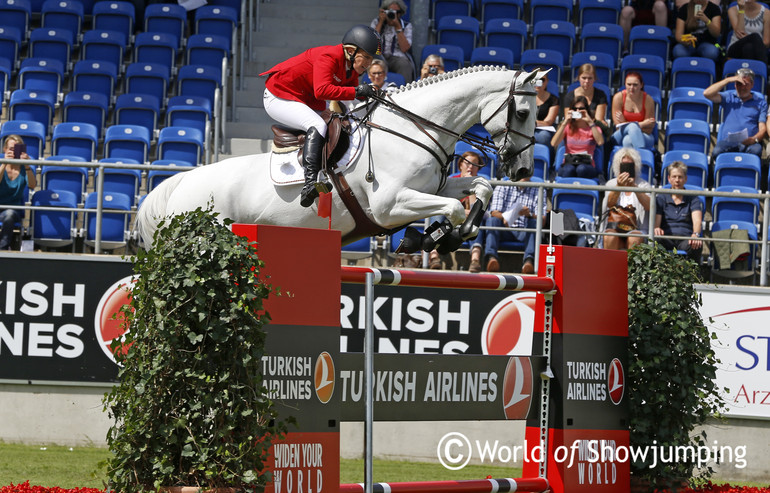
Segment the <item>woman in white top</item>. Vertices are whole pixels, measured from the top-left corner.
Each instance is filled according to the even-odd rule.
[[[728,58],[753,59],[766,64],[768,59],[767,51],[770,46],[770,11],[764,5],[754,0],[739,0],[736,5],[731,6],[728,10],[728,16],[733,32],[729,40],[727,54]]]
[[[613,157],[612,168],[615,177],[607,182],[606,186],[616,186],[644,188],[650,188],[650,184],[641,178],[641,158],[638,152],[632,148],[625,147],[618,150]],[[637,234],[647,233],[648,229],[647,218],[650,202],[650,196],[642,191],[634,192],[626,192],[610,191],[605,194],[602,210],[606,212],[610,207],[617,206],[623,207],[631,205],[635,208],[637,229],[629,232]],[[637,236],[603,236],[603,245],[605,249],[627,250],[645,241],[645,238]],[[602,228],[605,232],[623,233],[613,228],[611,224],[606,224],[606,218]]]

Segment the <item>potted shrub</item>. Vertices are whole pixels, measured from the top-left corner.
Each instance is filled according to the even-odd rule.
[[[667,447],[707,445],[705,433],[694,435],[693,430],[711,416],[718,416],[723,404],[714,379],[718,362],[711,345],[713,336],[700,316],[701,299],[693,284],[700,282],[698,266],[684,258],[666,251],[656,244],[644,244],[628,252],[629,348],[628,374],[630,419],[630,444],[635,447]],[[667,463],[659,460],[654,468],[650,468],[652,462],[649,457],[645,463],[631,463],[632,484],[643,485],[648,490],[680,487],[692,478],[696,463],[692,457]],[[701,477],[709,477],[713,471],[709,468],[701,472]]]
[[[244,490],[261,489],[269,478],[263,467],[273,439],[287,429],[284,423],[275,421],[276,414],[262,384],[261,367],[265,338],[263,327],[269,320],[262,303],[272,290],[258,279],[261,264],[253,247],[229,231],[229,222],[220,223],[211,211],[199,209],[164,221],[155,236],[153,248],[135,256],[135,280],[131,302],[121,312],[128,330],[123,340],[112,343],[120,366],[118,383],[104,398],[105,408],[115,421],[106,439],[113,456],[107,461],[109,489],[123,493],[157,490],[160,486],[233,487]]]

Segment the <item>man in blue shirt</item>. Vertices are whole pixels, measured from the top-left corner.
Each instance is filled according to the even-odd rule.
[[[762,151],[762,141],[766,134],[766,124],[768,105],[762,94],[751,92],[754,84],[754,72],[747,68],[741,68],[735,75],[713,84],[703,91],[704,96],[713,102],[722,104],[724,117],[718,133],[716,144],[711,154],[714,158],[723,152],[741,152],[754,154],[761,157]],[[730,83],[735,83],[735,91],[721,91]]]

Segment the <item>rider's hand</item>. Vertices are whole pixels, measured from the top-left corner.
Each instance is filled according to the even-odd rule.
[[[369,84],[360,84],[355,91],[355,98],[362,101],[372,97],[381,95],[381,90],[374,86]]]

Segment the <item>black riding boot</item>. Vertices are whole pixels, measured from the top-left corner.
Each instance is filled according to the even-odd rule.
[[[322,154],[326,139],[315,127],[311,127],[307,133],[303,153],[303,163],[305,179],[305,183],[301,193],[301,199],[300,204],[304,207],[309,207],[319,195],[320,192],[328,193],[331,189],[328,183],[324,182],[317,182],[318,177],[322,164]]]

